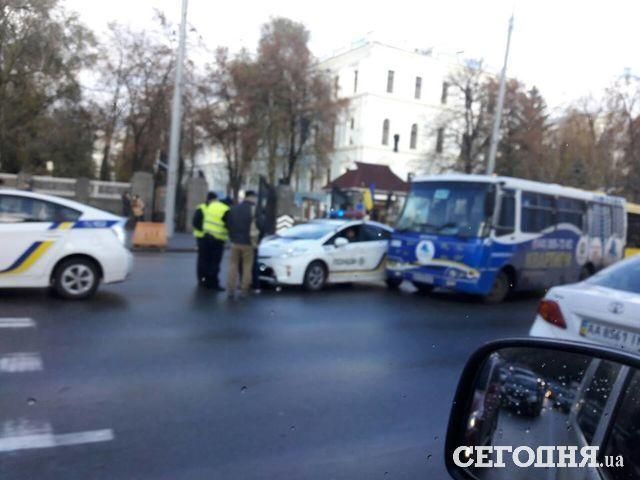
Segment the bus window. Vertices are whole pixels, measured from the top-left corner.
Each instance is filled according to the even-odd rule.
[[[567,223],[575,226],[581,230],[583,230],[584,217],[585,213],[585,203],[579,200],[562,197],[557,198],[557,223]]]
[[[521,231],[527,233],[538,233],[555,224],[554,218],[555,200],[552,196],[528,192],[522,192],[522,200]]]
[[[613,214],[613,234],[619,238],[624,238],[624,230],[625,223],[624,214],[624,210],[622,206],[612,206]]]
[[[514,233],[515,227],[515,194],[513,190],[503,190],[499,210],[498,221],[496,227],[496,235],[499,236],[506,235]]]

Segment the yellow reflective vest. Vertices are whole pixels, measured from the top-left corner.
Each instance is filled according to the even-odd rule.
[[[201,203],[196,209],[196,211],[201,211],[203,216],[203,227],[204,225],[205,212],[206,210],[207,204],[205,203]],[[195,228],[193,228],[193,234],[196,239],[202,238],[205,234],[204,230],[199,230]]]
[[[203,229],[205,234],[208,234],[219,240],[224,241],[228,240],[228,232],[223,220],[225,213],[229,210],[229,206],[217,200],[212,202],[205,208],[204,213]]]

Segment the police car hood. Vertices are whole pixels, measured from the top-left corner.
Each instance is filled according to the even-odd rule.
[[[319,240],[311,239],[300,239],[276,236],[263,240],[260,245],[258,254],[262,257],[270,257],[277,256],[288,253],[292,253],[292,250],[297,249],[309,249],[318,245]]]

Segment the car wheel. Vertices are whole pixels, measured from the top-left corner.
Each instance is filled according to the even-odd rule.
[[[414,281],[415,282],[412,282],[414,286],[418,291],[418,293],[423,294],[427,294],[433,291],[434,287],[433,285]]]
[[[84,299],[93,295],[97,289],[100,279],[97,266],[93,261],[83,258],[72,258],[62,262],[56,269],[53,275],[53,288],[55,293],[59,296],[66,299]]]
[[[305,272],[303,285],[306,290],[311,291],[317,291],[321,290],[324,286],[326,282],[327,278],[327,271],[325,266],[322,262],[318,261],[313,261],[307,268]]]
[[[508,276],[504,271],[500,271],[496,277],[493,285],[489,293],[483,297],[484,303],[490,304],[494,304],[501,303],[505,299],[508,294],[510,290],[510,282]]]
[[[397,290],[403,281],[402,278],[388,277],[385,280],[386,286],[387,284],[388,289],[393,290]]]

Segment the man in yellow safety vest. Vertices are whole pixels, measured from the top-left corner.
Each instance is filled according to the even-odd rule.
[[[199,285],[204,286],[207,269],[205,265],[206,254],[204,250],[205,246],[204,238],[205,234],[204,229],[204,217],[206,208],[218,196],[213,192],[209,192],[207,195],[206,201],[198,205],[194,213],[192,220],[192,232],[197,244],[198,253],[197,258],[197,278]]]
[[[203,286],[218,291],[224,291],[219,282],[219,269],[223,254],[225,244],[228,239],[228,233],[226,225],[226,218],[229,210],[229,206],[218,200],[214,193],[208,204],[204,209],[203,216],[202,230],[204,234],[202,242],[204,256],[203,260],[204,274]]]

